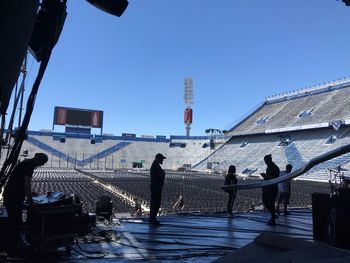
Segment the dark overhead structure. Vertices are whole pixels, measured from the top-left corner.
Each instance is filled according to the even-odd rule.
[[[41,3],[39,11],[37,15],[30,42],[28,49],[36,60],[39,62],[42,61],[44,55],[46,50],[49,46],[52,32],[54,32],[52,47],[53,48],[56,44],[62,31],[67,14],[66,9],[66,1],[56,0],[43,0],[43,2]]]
[[[0,73],[0,94],[1,98],[0,105],[0,111],[1,115],[5,115],[11,97],[12,91],[19,75],[21,66],[23,61],[30,41],[39,3],[39,0],[28,0],[24,1],[18,0],[13,0],[9,1],[0,1]]]
[[[4,0],[0,2],[0,63],[0,111],[1,115],[5,116],[14,87],[20,73],[21,66],[26,54],[27,48],[37,61],[41,62],[47,48],[53,48],[58,40],[66,18],[66,0]],[[120,17],[124,12],[129,4],[127,0],[86,0],[91,4],[97,8],[107,13]]]
[[[87,0],[89,3],[103,11],[108,13],[119,17],[123,14],[128,5],[128,1],[126,0]]]
[[[28,126],[35,104],[35,99],[39,89],[41,81],[45,73],[52,51],[58,40],[62,31],[67,14],[66,9],[67,0],[0,0],[0,100],[0,114],[1,118],[0,127],[0,155],[4,145],[9,152],[6,159],[0,170],[0,191],[11,171],[17,162],[18,157],[20,153],[22,144],[25,139]],[[22,109],[24,82],[26,72],[25,65],[22,69],[22,62],[26,61],[27,49],[40,64],[37,76],[30,91],[25,108],[25,114],[22,122],[20,117],[16,132],[13,126],[15,113],[19,101],[21,101],[20,109]],[[92,5],[108,13],[120,17],[128,6],[128,0],[88,0]],[[8,112],[9,103],[13,93],[15,89],[14,104],[10,114]],[[23,75],[22,85],[17,91],[18,79],[22,71]],[[9,122],[6,124],[6,115],[9,114]],[[13,142],[9,139],[14,136]]]
[[[350,0],[342,0],[345,4],[346,6],[350,6]]]
[[[0,66],[1,108],[1,115],[5,115],[6,113],[13,89],[20,73],[20,70],[28,48],[36,60],[40,62],[42,60],[46,50],[53,47],[56,43],[62,30],[66,15],[66,1],[54,0],[43,0],[39,6],[39,0],[28,0],[24,1],[18,0],[13,0],[9,1],[0,1],[0,49],[1,55]],[[54,33],[54,44],[50,43],[52,35]]]

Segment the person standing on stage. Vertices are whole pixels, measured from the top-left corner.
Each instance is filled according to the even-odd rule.
[[[234,165],[230,165],[226,177],[225,175],[225,180],[224,185],[232,185],[237,184],[236,172],[236,168]],[[237,191],[236,189],[232,190],[227,190],[228,196],[227,211],[227,215],[230,216],[232,215],[233,209],[233,205],[236,197]]]
[[[159,221],[156,218],[161,204],[162,188],[164,184],[165,177],[165,173],[160,164],[163,164],[163,160],[167,158],[160,153],[159,153],[155,155],[155,159],[153,162],[151,166],[150,173],[151,180],[150,187],[151,195],[150,206],[150,210],[149,223],[153,225],[160,225]]]
[[[288,213],[287,209],[287,205],[289,204],[291,188],[291,180],[287,180],[278,184],[278,192],[277,205],[276,209],[278,214],[280,213],[279,207],[281,203],[283,203],[284,209],[284,214],[287,215]],[[292,166],[291,164],[287,164],[286,166],[286,170],[281,172],[279,176],[283,176],[290,173],[291,172],[293,167]]]
[[[271,219],[269,220],[267,224],[270,225],[276,225],[275,219],[277,218],[275,211],[275,203],[278,191],[278,189],[277,184],[273,184],[275,185],[264,186],[262,190],[262,199],[264,205],[271,215]],[[264,161],[267,166],[266,171],[266,173],[261,173],[261,175],[265,180],[269,180],[280,177],[279,176],[280,170],[276,164],[272,161],[272,157],[271,154],[264,157]]]
[[[33,203],[31,186],[32,176],[34,172],[34,169],[45,164],[48,160],[48,156],[43,153],[36,153],[33,158],[24,160],[16,165],[11,173],[7,182],[4,189],[4,195],[3,193],[4,203],[8,214],[7,237],[7,250],[9,257],[17,256],[19,251],[18,250],[17,245],[19,238],[20,227],[22,220],[22,207],[24,200],[30,205]]]

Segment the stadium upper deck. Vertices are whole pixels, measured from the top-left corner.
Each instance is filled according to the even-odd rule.
[[[199,163],[195,165],[195,169],[205,169],[209,163],[215,163],[218,170],[226,170],[229,165],[235,165],[239,173],[251,175],[259,175],[266,167],[263,161],[264,154],[272,154],[274,160],[282,170],[287,163],[293,164],[294,169],[299,168],[311,159],[348,143],[350,139],[350,110],[348,106],[350,102],[350,79],[349,78],[297,91],[290,92],[266,98],[266,100],[261,106],[231,129],[227,134],[230,138],[224,145]],[[307,179],[328,181],[330,174],[330,169],[334,169],[340,165],[347,169],[350,167],[349,154],[345,154],[341,156],[320,164],[301,177]]]
[[[313,87],[269,97],[267,97],[264,103],[252,113],[241,121],[231,129],[228,135],[245,135],[250,134],[273,133],[287,131],[329,127],[333,121],[341,120],[343,124],[350,124],[350,108],[346,106],[350,104],[350,78],[349,78]]]

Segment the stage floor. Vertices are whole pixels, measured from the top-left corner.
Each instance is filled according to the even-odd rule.
[[[63,251],[41,256],[40,260],[44,262],[107,262],[111,261],[116,262],[154,261],[163,262],[212,262],[235,251],[252,242],[259,235],[263,233],[276,233],[280,235],[305,240],[312,240],[312,215],[310,209],[291,209],[288,216],[281,214],[277,220],[277,226],[271,226],[265,225],[269,218],[269,214],[262,211],[258,211],[236,214],[232,218],[222,214],[179,214],[159,217],[162,226],[153,226],[149,225],[146,218],[121,218],[113,224],[105,224],[101,223],[94,229],[94,233],[78,240],[77,244],[73,245],[71,255],[66,255]]]

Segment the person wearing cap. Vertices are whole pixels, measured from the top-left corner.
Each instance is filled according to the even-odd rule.
[[[271,218],[268,222],[267,224],[272,226],[276,224],[275,219],[277,218],[275,208],[275,203],[278,191],[278,189],[277,184],[273,184],[275,185],[264,186],[262,190],[262,199],[264,205],[270,213],[271,214]],[[261,176],[266,180],[270,180],[279,177],[280,171],[280,170],[276,164],[272,161],[272,157],[271,154],[264,156],[264,161],[267,166],[266,171],[266,173],[261,173]]]
[[[153,225],[160,225],[160,224],[156,217],[157,217],[161,203],[162,188],[164,184],[165,174],[165,173],[160,164],[163,164],[163,160],[167,158],[163,155],[164,154],[159,153],[155,155],[155,159],[151,165],[150,174],[151,179],[150,188],[151,193],[150,208],[149,223]]]
[[[20,227],[22,219],[22,207],[24,200],[30,205],[33,203],[31,187],[32,176],[35,168],[44,165],[48,160],[48,156],[43,153],[36,153],[33,158],[24,160],[16,165],[13,170],[10,174],[7,182],[5,186],[3,196],[4,200],[4,204],[6,208],[8,216],[7,235],[7,252],[10,257],[16,257],[19,251],[18,250],[17,245],[19,238]]]

